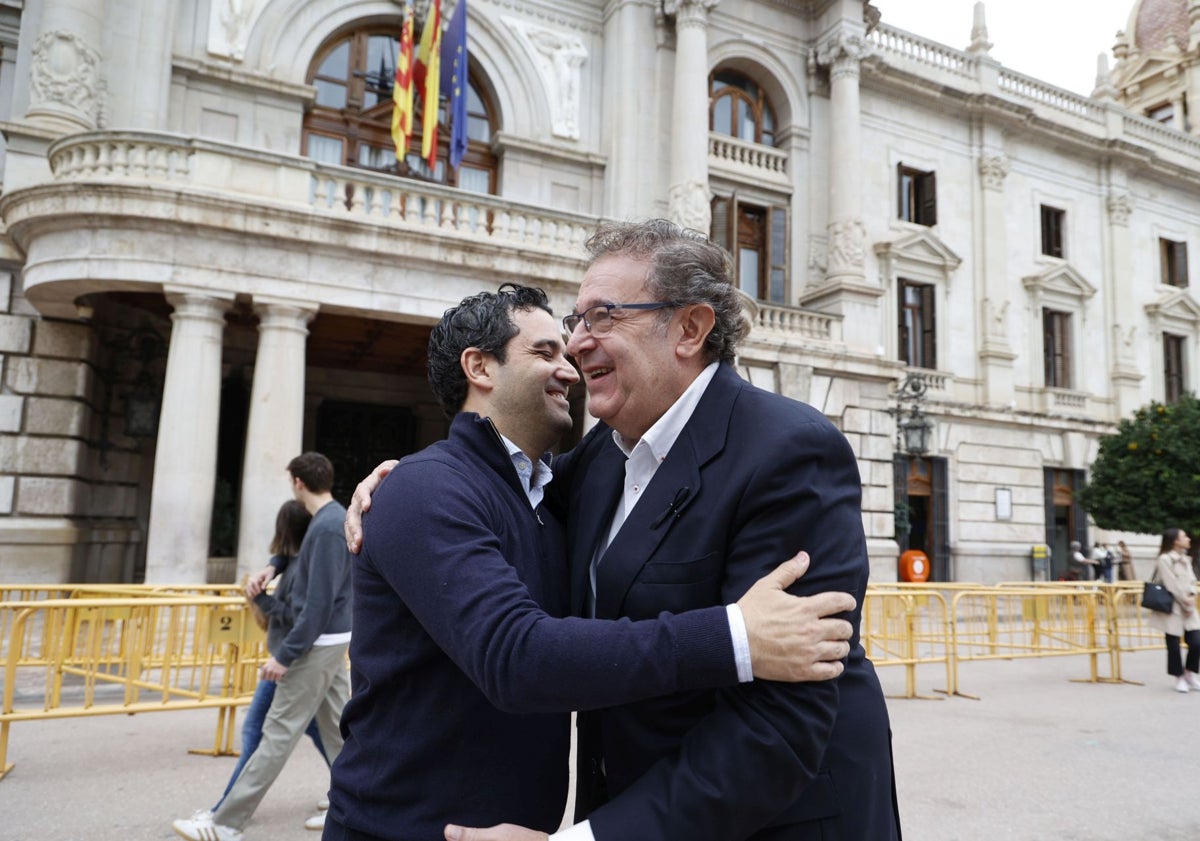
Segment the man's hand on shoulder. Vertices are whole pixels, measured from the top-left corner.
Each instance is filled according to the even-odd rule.
[[[362,549],[362,517],[370,508],[372,494],[383,480],[398,464],[398,460],[392,459],[380,463],[372,472],[357,485],[344,521],[344,533],[349,551],[356,554]]]
[[[444,835],[446,841],[547,841],[549,836],[545,833],[510,824],[502,824],[487,828],[471,828],[449,825],[445,826]]]
[[[826,680],[838,677],[844,669],[843,659],[849,655],[849,643],[853,630],[850,622],[833,616],[856,608],[854,596],[843,592],[826,592],[807,597],[792,596],[784,590],[803,575],[809,567],[809,555],[803,551],[754,584],[737,603],[742,612],[748,634],[753,672],[756,679],[793,682]]]

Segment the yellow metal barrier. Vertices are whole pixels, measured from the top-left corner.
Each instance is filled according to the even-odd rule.
[[[947,693],[953,684],[954,661],[946,599],[942,593],[924,587],[893,590],[884,586],[868,589],[862,613],[861,637],[868,656],[878,666],[904,666],[906,675],[905,698],[931,698],[936,696],[920,696],[916,689],[916,670],[919,665],[939,664],[946,670]]]
[[[0,779],[13,767],[6,763],[9,728],[14,721],[180,709],[216,708],[219,716],[213,753],[232,753],[234,710],[247,702],[256,680],[256,666],[266,658],[264,637],[240,598],[212,596],[162,596],[150,592],[136,597],[41,599],[0,603],[0,616],[5,616],[3,703],[0,707]]]

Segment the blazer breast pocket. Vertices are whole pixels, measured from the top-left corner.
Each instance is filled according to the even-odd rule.
[[[657,585],[691,585],[718,581],[722,573],[719,552],[712,552],[699,558],[689,559],[677,559],[666,557],[652,559],[643,566],[636,579],[636,584]]]

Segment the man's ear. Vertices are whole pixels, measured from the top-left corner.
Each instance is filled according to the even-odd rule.
[[[681,357],[688,358],[703,354],[705,350],[705,342],[715,323],[715,313],[711,305],[704,303],[696,303],[682,307],[679,322],[682,332],[680,339],[676,344],[676,353]]]
[[[460,357],[460,363],[469,386],[488,392],[495,388],[492,379],[492,367],[496,360],[494,356],[475,347],[469,347],[463,351]]]

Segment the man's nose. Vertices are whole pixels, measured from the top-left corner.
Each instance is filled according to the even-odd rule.
[[[570,386],[580,381],[580,374],[574,365],[568,358],[564,358],[562,363],[556,376]]]
[[[590,346],[590,341],[592,338],[582,319],[568,337],[566,348],[568,353],[577,359],[581,350],[586,347]]]

